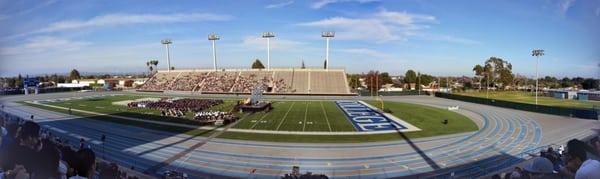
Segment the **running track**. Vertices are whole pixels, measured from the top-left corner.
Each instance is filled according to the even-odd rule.
[[[415,103],[437,107],[460,106],[459,112],[473,119],[481,129],[475,132],[391,142],[344,144],[305,144],[258,142],[221,139],[217,138],[194,137],[93,120],[72,120],[76,117],[21,105],[13,102],[21,100],[46,99],[91,95],[98,95],[98,93],[55,93],[50,94],[23,96],[7,96],[0,98],[7,112],[27,118],[31,114],[35,114],[36,119],[42,126],[50,129],[53,134],[67,139],[75,146],[81,137],[86,138],[99,157],[105,156],[107,160],[116,162],[123,166],[134,166],[137,171],[146,171],[177,155],[181,157],[155,171],[159,173],[165,170],[177,170],[184,171],[194,178],[230,177],[235,178],[278,178],[285,173],[289,173],[294,165],[300,166],[301,172],[323,173],[334,178],[384,178],[408,176],[419,173],[456,166],[465,167],[452,170],[468,172],[474,164],[482,167],[497,165],[500,159],[518,157],[517,154],[548,144],[563,144],[572,138],[583,138],[594,134],[591,128],[598,128],[598,121],[586,120],[512,110],[439,98],[419,96],[387,97],[386,100]],[[99,139],[102,134],[107,134],[107,141],[103,148]],[[348,99],[360,99],[360,97],[344,97]],[[200,142],[204,144],[196,148]]]

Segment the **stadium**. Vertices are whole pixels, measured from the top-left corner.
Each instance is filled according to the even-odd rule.
[[[74,68],[69,75],[37,75],[0,78],[0,178],[155,178],[176,179],[199,178],[277,178],[285,179],[316,178],[593,178],[600,175],[599,100],[600,83],[599,79],[575,77],[559,80],[552,76],[538,77],[537,64],[534,78],[512,73],[513,65],[503,58],[491,56],[467,71],[475,76],[430,75],[423,72],[449,68],[440,62],[415,72],[410,64],[405,74],[380,73],[387,66],[386,55],[375,54],[385,65],[363,59],[355,63],[335,55],[350,51],[371,54],[377,51],[348,49],[355,37],[344,36],[344,33],[359,36],[340,21],[349,20],[351,25],[369,20],[366,26],[389,25],[390,21],[373,19],[412,15],[378,7],[377,14],[355,21],[340,17],[332,17],[322,21],[295,24],[284,28],[320,27],[322,23],[342,24],[338,34],[332,30],[319,33],[319,55],[312,54],[311,48],[286,51],[277,54],[296,53],[316,58],[321,67],[309,67],[292,65],[296,61],[277,58],[279,67],[272,67],[271,52],[282,48],[272,48],[270,43],[277,41],[273,32],[262,32],[260,38],[266,41],[266,60],[245,60],[239,63],[252,64],[249,68],[240,68],[238,64],[227,63],[227,57],[246,53],[247,46],[223,45],[237,50],[221,52],[215,43],[222,38],[215,33],[207,33],[211,51],[192,51],[191,55],[211,56],[210,63],[171,66],[180,58],[173,58],[173,52],[191,47],[191,42],[182,40],[181,46],[173,46],[177,41],[166,38],[149,45],[126,42],[126,46],[150,46],[147,51],[118,53],[109,68],[129,65],[120,55],[131,53],[149,53],[150,59],[139,73],[82,75]],[[128,18],[113,18],[126,14],[110,15],[83,21],[68,21],[29,34],[53,33],[72,28],[111,27],[129,23],[135,24],[205,22],[219,23],[236,18],[206,14],[194,14],[188,17],[183,13],[174,17],[186,16],[176,20],[156,15],[134,15]],[[390,29],[423,29],[439,24],[434,16],[416,15],[404,21],[393,21]],[[348,9],[369,7],[369,3],[379,4],[384,2],[328,1],[311,5],[308,15],[322,8],[349,3],[360,5]],[[482,45],[468,40],[442,36],[431,39]],[[544,50],[536,49],[525,54],[537,60],[544,55]],[[300,3],[290,2],[263,7],[270,10]],[[173,32],[159,32],[160,36],[181,33],[175,27]],[[13,52],[0,46],[0,57],[6,52]],[[330,47],[330,43],[339,43],[340,49]],[[361,72],[354,71],[352,65],[361,66]],[[389,42],[375,39],[378,46]],[[414,48],[396,44],[393,48]],[[160,59],[156,60],[154,51],[159,51]],[[74,43],[83,47],[92,43]],[[44,43],[25,47],[36,48]],[[419,34],[407,30],[405,34]],[[8,64],[0,59],[0,65]],[[463,62],[451,62],[458,66]],[[311,43],[289,43],[294,45]]]
[[[594,136],[595,121],[478,104],[471,102],[435,97],[433,92],[420,95],[386,96],[360,96],[350,91],[344,69],[215,69],[159,70],[137,88],[123,91],[46,93],[2,97],[3,115],[7,120],[32,120],[40,125],[45,136],[54,136],[66,144],[87,146],[95,151],[101,160],[113,163],[140,177],[177,176],[193,178],[275,178],[300,177],[333,178],[441,178],[486,177],[530,160],[533,153],[550,148],[556,148],[572,139],[584,139]]]

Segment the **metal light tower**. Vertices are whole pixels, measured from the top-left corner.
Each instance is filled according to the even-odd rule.
[[[265,32],[262,34],[262,38],[266,38],[267,40],[267,70],[270,70],[270,38],[276,37],[275,36],[273,32]]]
[[[215,42],[216,40],[220,40],[220,37],[216,34],[213,33],[208,35],[208,40],[212,42],[213,56],[213,68],[216,72],[217,70],[217,60],[216,51]]]
[[[538,104],[538,82],[539,76],[538,71],[539,57],[544,55],[544,50],[540,49],[534,49],[532,52],[532,56],[535,56],[536,58],[536,81],[535,98],[535,102],[537,106]]]
[[[168,69],[169,73],[171,71],[170,54],[170,50],[169,45],[173,43],[172,42],[171,39],[163,39],[162,41],[161,39],[161,44],[165,45],[167,53],[167,57]]]
[[[323,36],[326,40],[326,65],[325,67],[328,71],[329,67],[329,63],[330,65],[329,58],[329,43],[330,39],[334,37],[335,36],[335,32],[331,31],[327,32],[322,32],[322,38]]]

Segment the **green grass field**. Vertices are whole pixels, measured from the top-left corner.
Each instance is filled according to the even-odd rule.
[[[412,132],[408,132],[403,135],[408,138],[414,138],[435,136],[475,131],[478,130],[477,125],[471,120],[465,116],[454,112],[443,109],[427,106],[414,104],[395,102],[384,102],[385,108],[391,110],[393,115],[423,130],[422,131]],[[277,142],[295,142],[318,143],[339,143],[362,142],[388,141],[395,140],[403,140],[403,138],[399,133],[383,134],[361,135],[340,135],[336,136],[326,135],[313,135],[309,136],[303,135],[278,135],[251,133],[227,132],[219,136],[219,138],[266,141]],[[370,104],[379,108],[380,102],[372,101],[366,101]],[[323,104],[330,104],[337,108],[332,101],[323,101]],[[340,112],[338,116],[342,119],[347,120],[338,108]],[[442,124],[443,119],[448,119],[449,123],[446,125]],[[348,121],[348,128],[353,128]],[[296,102],[295,104],[300,104],[303,102]],[[247,117],[245,120],[251,119]]]
[[[393,140],[401,140],[405,138],[417,138],[474,131],[478,129],[474,122],[462,115],[448,110],[415,104],[392,102],[385,102],[385,108],[391,110],[392,114],[421,129],[423,131],[409,132],[401,135],[397,133],[364,135],[339,135],[335,136],[329,135],[281,135],[233,132],[229,131],[222,134],[218,138],[280,142],[338,143],[386,141]],[[263,112],[242,116],[238,124],[232,128],[289,131],[355,131],[353,126],[333,101],[273,101],[274,109],[267,113]],[[112,115],[181,123],[194,122],[188,119],[159,116],[159,110],[133,108],[129,108],[125,106],[113,105],[112,102],[142,98],[152,96],[135,96],[123,95],[107,97],[75,100],[49,103],[47,104],[63,107]],[[213,131],[194,129],[194,130],[119,119],[108,116],[96,116],[85,113],[74,112],[71,114],[97,120],[106,121],[158,130],[195,135],[208,135]],[[226,100],[225,104],[213,107],[214,110],[230,110],[235,104],[235,100]],[[67,110],[27,103],[21,103],[28,105],[57,112],[68,113]],[[378,106],[380,102],[366,101],[374,106]],[[441,124],[444,119],[450,120],[448,125]]]
[[[333,101],[276,101],[272,103],[274,109],[267,113],[263,112],[252,114],[236,125],[234,128],[247,129],[272,130],[283,131],[355,131],[354,127],[349,122]]]
[[[538,96],[538,104],[541,105],[552,106],[565,107],[588,108],[594,108],[592,107],[600,108],[600,101],[583,101],[567,99],[560,99],[549,97],[542,96]],[[522,103],[535,104],[535,96],[532,92],[509,91],[489,91],[489,98],[492,99],[509,101],[518,102]],[[480,92],[471,92],[455,93],[459,95],[471,96],[475,97],[486,98],[486,91]]]

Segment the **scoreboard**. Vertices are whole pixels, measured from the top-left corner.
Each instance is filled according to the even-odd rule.
[[[37,87],[39,83],[39,80],[36,78],[25,78],[23,82],[24,88],[31,87]]]

